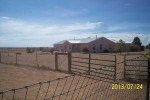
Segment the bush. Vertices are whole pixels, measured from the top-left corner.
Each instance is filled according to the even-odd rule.
[[[54,52],[54,48],[51,48],[50,51],[52,55]]]
[[[131,47],[130,52],[136,52],[140,51],[140,47],[137,45],[135,45]]]
[[[84,49],[81,51],[85,52],[89,52],[90,51],[86,48],[82,48]]]
[[[32,53],[36,50],[33,48],[27,48],[26,51],[28,53]]]
[[[144,55],[149,59],[150,59],[150,55],[146,54],[148,55]]]
[[[103,49],[103,53],[109,53],[109,50],[105,49],[104,51]]]

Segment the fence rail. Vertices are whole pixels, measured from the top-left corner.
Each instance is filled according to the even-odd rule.
[[[95,54],[84,54],[83,60],[81,56],[74,56],[70,54],[65,54],[59,53],[54,56],[55,55],[53,55],[55,63],[55,69],[57,64],[57,71],[60,68],[58,63],[60,59],[59,56],[63,55],[69,59],[64,59],[69,61],[67,63],[68,67],[68,71],[72,73],[64,77],[52,80],[39,82],[19,88],[2,91],[0,93],[0,100],[51,100],[49,99],[56,100],[109,100],[113,99],[116,100],[120,100],[120,98],[123,100],[149,100],[150,80],[148,76],[149,74],[150,76],[150,61],[146,60],[143,55],[139,55],[135,57],[131,56],[130,59],[126,59],[128,55],[125,55],[124,60],[123,62],[116,63],[116,57],[115,55],[111,55],[111,59],[110,56],[107,58],[108,55],[103,55],[105,56],[104,60],[101,55],[96,56]],[[132,75],[143,76],[142,72],[148,73],[143,75],[146,76],[146,77],[144,82],[138,82],[126,81],[128,74]],[[120,70],[122,71],[118,72],[119,68],[115,67],[120,63],[124,63],[124,66],[125,70]],[[124,79],[126,80],[117,80],[116,76],[120,74],[124,74]],[[37,59],[34,61],[39,63],[40,59],[38,54],[37,53],[33,56]],[[21,54],[16,54],[16,56],[12,56],[17,58],[17,60],[16,64],[20,63],[19,62],[18,60],[20,55]],[[128,72],[136,71],[141,72],[139,73],[133,74],[135,73],[128,73]],[[143,86],[138,89],[136,88],[137,84]],[[121,89],[118,85],[123,84],[124,88]],[[4,61],[3,57],[8,57],[6,56],[1,56],[2,62]],[[144,71],[143,68],[147,68]],[[86,62],[87,63],[82,63],[82,62]],[[131,86],[134,85],[134,88]],[[139,78],[135,78],[133,79],[137,79]],[[80,71],[83,70],[84,72]],[[129,67],[129,69],[126,68]],[[141,66],[146,66],[144,67]],[[141,68],[139,69],[136,68]]]
[[[133,56],[131,54],[129,55],[125,55],[125,65],[124,69],[125,73],[124,74],[124,78],[127,80],[131,79],[134,80],[134,79],[137,80],[135,79],[140,80],[147,80],[148,70],[148,61],[144,56],[144,55],[141,56],[140,54],[140,57],[136,57],[135,59],[129,59],[128,56]],[[144,59],[139,59],[142,58]]]
[[[86,72],[91,75],[94,73],[98,73],[102,76],[98,76],[105,79],[111,79],[112,81],[112,77],[115,82],[116,78],[116,57],[115,55],[111,55],[112,59],[111,61],[109,57],[108,59],[108,57],[104,59],[102,56],[98,55],[98,56],[94,54],[88,54],[87,53],[88,57],[72,56],[71,67],[72,70],[70,71],[75,72],[81,72],[85,73]],[[104,55],[105,57],[107,56],[105,55]],[[95,72],[98,71],[100,72]],[[106,62],[108,63],[105,63]]]

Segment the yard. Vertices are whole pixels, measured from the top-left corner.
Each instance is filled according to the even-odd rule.
[[[2,91],[14,88],[18,88],[36,83],[45,81],[44,83],[40,84],[40,83],[33,85],[33,86],[17,90],[15,92],[14,100],[20,100],[24,99],[25,95],[27,100],[32,100],[36,98],[38,99],[36,100],[41,100],[45,98],[50,98],[56,100],[60,100],[58,99],[65,100],[69,100],[71,99],[76,100],[82,99],[82,100],[86,99],[93,100],[99,100],[99,98],[102,100],[118,100],[122,97],[122,100],[128,100],[125,98],[132,98],[138,100],[145,98],[146,86],[145,82],[141,84],[143,84],[143,88],[138,90],[134,89],[127,90],[112,90],[112,83],[130,84],[129,82],[125,82],[122,80],[124,76],[123,69],[124,71],[124,56],[122,55],[115,54],[116,56],[116,73],[117,71],[116,77],[117,81],[106,82],[100,78],[98,79],[93,76],[89,75],[82,75],[84,76],[78,75],[70,75],[66,73],[68,70],[68,62],[67,57],[66,55],[62,55],[58,56],[58,63],[59,71],[54,71],[55,69],[55,55],[51,55],[50,53],[44,53],[40,52],[36,53],[30,53],[28,54],[24,52],[21,53],[21,55],[17,55],[17,66],[16,63],[16,56],[13,51],[9,53],[2,53],[1,56],[1,60],[2,64],[0,64],[0,91]],[[93,54],[90,58],[95,59],[112,60],[111,54],[107,55],[103,55]],[[13,89],[12,91],[5,93],[3,99],[2,100],[9,100],[13,98],[14,93]],[[72,54],[72,56],[80,56],[85,58],[89,56],[85,54],[81,54],[75,53],[77,54]],[[109,63],[105,61],[104,60],[101,64],[111,65],[111,63]],[[100,63],[99,61],[94,61],[91,63]],[[98,66],[93,65],[92,68],[97,68]],[[86,63],[85,66],[89,66]],[[134,58],[132,55],[131,59]],[[81,60],[77,59],[75,59],[79,61]],[[53,81],[48,81],[50,80],[55,80]],[[8,64],[3,64],[3,63],[7,63]],[[28,88],[28,92],[26,92],[27,90]],[[87,62],[89,61],[84,60]],[[84,67],[84,64],[80,64],[83,65]],[[101,67],[100,65],[99,68]],[[1,99],[1,95],[0,98]]]
[[[51,80],[62,77],[67,76],[67,74],[61,73],[56,72],[48,70],[38,69],[30,67],[18,66],[4,64],[0,64],[0,91],[14,88],[18,88],[23,86],[31,84],[42,81],[46,81]]]

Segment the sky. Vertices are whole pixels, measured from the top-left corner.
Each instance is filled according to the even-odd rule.
[[[127,43],[132,43],[133,39],[137,36],[140,38],[143,45],[147,45],[150,41],[150,0],[0,0],[0,47],[49,47],[53,46],[53,44],[62,40],[69,39],[74,39],[90,37],[95,37],[96,35],[99,37],[105,37],[117,41],[120,39],[124,40]]]

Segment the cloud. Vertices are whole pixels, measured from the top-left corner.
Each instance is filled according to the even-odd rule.
[[[1,21],[0,26],[1,32],[9,34],[13,33],[17,33],[15,34],[20,33],[18,34],[22,33],[31,34],[29,35],[34,34],[54,34],[58,33],[56,34],[67,33],[72,31],[83,30],[92,30],[100,27],[102,22],[90,23],[91,22],[81,23],[77,23],[70,25],[49,25],[45,26],[47,25],[42,25],[34,23],[35,24],[31,23],[28,23],[23,21],[13,20],[1,20],[0,23]]]
[[[123,33],[113,33],[103,34],[104,36],[112,40],[116,40],[113,42],[119,41],[121,39],[125,41],[127,43],[132,43],[132,42],[134,38],[135,37],[137,37],[135,36],[139,37],[142,43],[142,45],[148,45],[146,44],[150,43],[149,37],[150,39],[150,34],[139,33],[135,33],[125,32]]]
[[[126,6],[130,6],[132,4],[127,4],[129,3],[125,4]]]
[[[115,31],[123,29],[126,29],[122,26],[109,26],[108,29],[108,31],[112,32],[110,31]]]
[[[57,16],[63,16],[61,17],[71,16],[82,15],[88,13],[88,11],[85,7],[84,9],[72,10],[62,7],[58,6],[55,6],[52,10],[46,11],[46,14],[48,14],[52,16],[54,15]]]
[[[101,22],[93,22],[95,23],[90,22],[82,23],[78,23],[67,25],[62,24],[48,25],[44,25],[36,23],[27,22],[19,20],[16,20],[12,18],[1,18],[0,21],[0,45],[1,47],[8,46],[26,47],[29,46],[51,46],[55,43],[62,40],[67,39],[79,38],[94,37],[97,35],[100,37],[104,36],[104,37],[118,41],[120,39],[122,39],[127,42],[125,43],[130,43],[132,42],[134,37],[136,36],[140,37],[141,40],[144,45],[148,44],[149,43],[150,43],[149,37],[150,39],[150,34],[139,33],[129,32],[112,32],[111,31],[121,29],[121,27],[113,26],[108,26]],[[110,31],[111,32],[106,33],[100,31],[105,29],[106,31]]]
[[[13,19],[5,19],[1,18],[0,21],[0,36],[1,40],[0,41],[2,43],[3,41],[3,44],[1,44],[0,45],[0,46],[4,46],[9,44],[13,46],[19,44],[17,45],[27,46],[28,43],[28,46],[33,46],[37,45],[47,46],[51,45],[56,42],[60,40],[76,37],[74,36],[81,36],[82,31],[91,30],[97,29],[97,28],[101,27],[102,22],[97,22],[93,23],[89,22],[83,23],[77,23],[69,25],[62,25],[58,24],[54,25],[43,25],[36,23],[31,23],[19,20]],[[83,36],[85,36],[84,34],[83,32]],[[27,42],[31,41],[30,42],[30,43]],[[43,42],[41,42],[38,41],[42,41]],[[8,42],[11,41],[13,42]],[[76,33],[78,34],[75,34]]]
[[[0,17],[0,18],[5,19],[11,19],[8,17],[2,16],[4,17]]]

